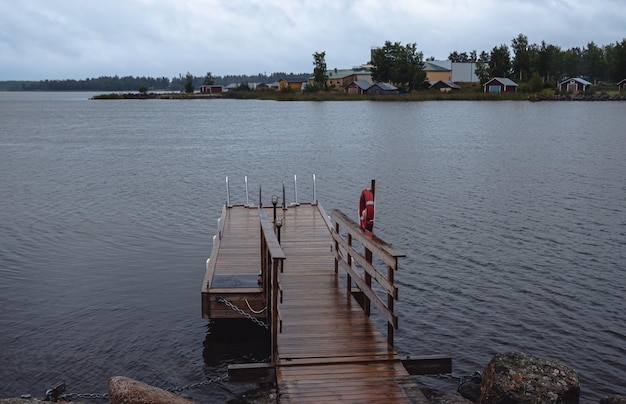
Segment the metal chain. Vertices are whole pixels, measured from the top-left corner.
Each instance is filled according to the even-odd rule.
[[[465,381],[473,379],[477,377],[479,378],[481,377],[481,373],[477,371],[473,373],[475,374],[469,375],[470,376],[466,375],[461,376],[450,374],[434,374],[422,375],[422,377],[430,377],[434,378],[451,380],[455,381],[460,385],[464,383]]]
[[[256,324],[266,329],[266,331],[270,327],[265,323],[254,317],[248,313],[247,313],[229,301],[221,297],[217,297],[216,300],[218,302],[223,303],[239,314],[249,319]]]
[[[228,374],[200,382],[190,384],[182,386],[172,388],[164,389],[166,391],[174,393],[178,393],[186,390],[199,388],[207,385],[224,381],[228,379]],[[57,396],[58,399],[65,400],[73,401],[76,399],[109,399],[109,393],[64,393]],[[56,399],[46,400],[49,401],[56,401]]]
[[[224,375],[213,379],[211,379],[200,382],[190,384],[183,386],[172,388],[164,389],[169,392],[176,393],[187,390],[192,389],[198,388],[207,385],[224,381],[228,379],[228,375]]]
[[[59,396],[59,399],[73,401],[76,399],[109,399],[109,393],[99,393],[101,394],[95,393],[64,393]],[[56,401],[55,399],[51,401]]]
[[[49,398],[49,401],[56,401],[56,399],[69,400],[71,401],[77,399],[109,399],[109,393],[61,393],[61,391],[65,389],[65,385],[61,385],[49,390],[46,394],[46,398]],[[225,375],[212,379],[177,387],[165,389],[167,392],[177,393],[185,390],[198,388],[206,385],[223,381],[228,379],[228,375]],[[256,324],[266,329],[270,329],[268,325],[244,311],[229,301],[221,297],[217,297],[216,301],[224,304],[241,315],[249,319]]]

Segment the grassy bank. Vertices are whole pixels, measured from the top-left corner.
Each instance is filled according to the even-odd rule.
[[[365,94],[361,95],[349,94],[341,92],[329,91],[327,92],[318,92],[314,93],[308,92],[232,92],[223,94],[223,98],[238,99],[254,99],[284,101],[392,101],[396,102],[401,101],[425,101],[448,100],[476,101],[491,100],[523,100],[528,99],[528,94],[514,93],[508,93],[494,94],[478,92],[452,92],[444,93],[437,91],[418,91],[405,94],[385,95],[371,95]]]
[[[234,91],[217,94],[183,93],[117,93],[103,94],[92,97],[92,99],[192,99],[250,99],[284,101],[388,101],[396,102],[441,101],[495,101],[510,100],[521,101],[526,100],[535,101],[552,100],[556,101],[567,100],[624,100],[623,95],[607,94],[603,91],[600,95],[592,93],[583,95],[557,94],[551,89],[545,89],[541,92],[531,93],[526,92],[496,93],[483,93],[480,88],[475,86],[467,86],[458,91],[448,92],[442,92],[434,90],[419,90],[404,94],[384,95],[376,95],[366,94],[360,95],[331,90],[315,92],[297,91]]]

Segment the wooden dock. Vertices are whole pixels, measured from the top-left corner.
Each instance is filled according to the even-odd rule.
[[[357,224],[338,211],[333,211],[332,220],[318,203],[276,208],[278,227],[274,223],[274,209],[237,206],[225,208],[220,219],[202,290],[203,316],[211,318],[235,318],[248,317],[268,326],[272,337],[272,362],[267,364],[244,364],[231,366],[229,373],[232,381],[250,381],[275,378],[281,403],[354,402],[421,403],[427,402],[410,378],[410,374],[443,373],[451,371],[451,359],[443,357],[402,358],[393,350],[393,331],[399,325],[392,304],[399,296],[393,280],[398,258],[405,255],[376,237],[361,230]],[[369,317],[372,306],[381,312],[388,325],[386,338],[376,327]],[[376,263],[387,268],[388,274],[375,267]],[[372,287],[372,280],[377,284],[376,293]],[[263,277],[257,285],[259,272]]]

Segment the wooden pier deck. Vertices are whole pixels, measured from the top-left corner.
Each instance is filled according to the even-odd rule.
[[[207,265],[202,291],[202,308],[204,317],[216,319],[225,318],[241,318],[241,316],[222,303],[218,302],[216,298],[221,297],[240,307],[245,308],[253,317],[263,319],[267,318],[267,312],[262,310],[267,304],[263,290],[257,282],[258,275],[261,268],[260,261],[260,245],[259,214],[258,209],[237,206],[232,208],[223,208],[221,216],[218,221],[218,234],[214,236],[212,253]],[[253,309],[250,311],[248,305]]]
[[[391,281],[382,282],[388,290],[387,305],[391,306],[387,339],[376,327],[367,314],[371,304],[379,308],[385,302],[371,302],[366,292],[364,305],[359,304],[352,294],[352,282],[371,285],[371,280],[381,275],[368,269],[357,271],[350,266],[354,255],[351,236],[340,244],[339,223],[348,220],[339,213],[333,212],[340,219],[335,225],[318,204],[302,204],[284,209],[276,210],[283,223],[278,232],[271,224],[273,214],[271,206],[259,214],[259,208],[234,207],[225,209],[220,222],[216,253],[216,241],[202,291],[204,316],[213,318],[242,317],[216,300],[218,296],[227,296],[228,300],[250,316],[264,319],[271,324],[273,349],[272,362],[281,403],[353,402],[426,403],[426,399],[412,381],[402,359],[393,349],[393,328],[397,327],[397,318],[393,313],[393,300],[397,298],[397,289],[393,284],[393,272],[396,268],[392,258],[389,267]],[[439,372],[447,366],[437,359],[422,366]],[[248,282],[251,278],[255,283],[261,266],[265,277],[262,285],[250,288]],[[386,248],[398,257],[404,255],[375,237],[381,244],[382,251]],[[348,273],[347,282],[337,274],[343,268]],[[276,233],[264,236],[263,225]],[[262,253],[264,241],[268,249]],[[268,306],[260,315],[263,304]],[[423,368],[415,373],[425,373]],[[260,262],[268,263],[265,268]]]

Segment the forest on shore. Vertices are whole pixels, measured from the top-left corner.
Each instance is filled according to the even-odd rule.
[[[104,76],[96,78],[55,80],[27,81],[0,81],[0,91],[101,91],[105,92],[112,91],[136,91],[141,88],[145,88],[151,91],[184,91],[186,83],[186,75],[171,78],[165,77],[143,77],[125,76],[121,77],[116,76]],[[270,74],[213,76],[214,84],[225,86],[232,83],[249,83],[262,82],[269,83],[276,82],[282,78],[293,80],[310,77],[308,73],[299,74],[278,72]],[[205,76],[193,77],[193,87],[197,88],[204,83]]]

